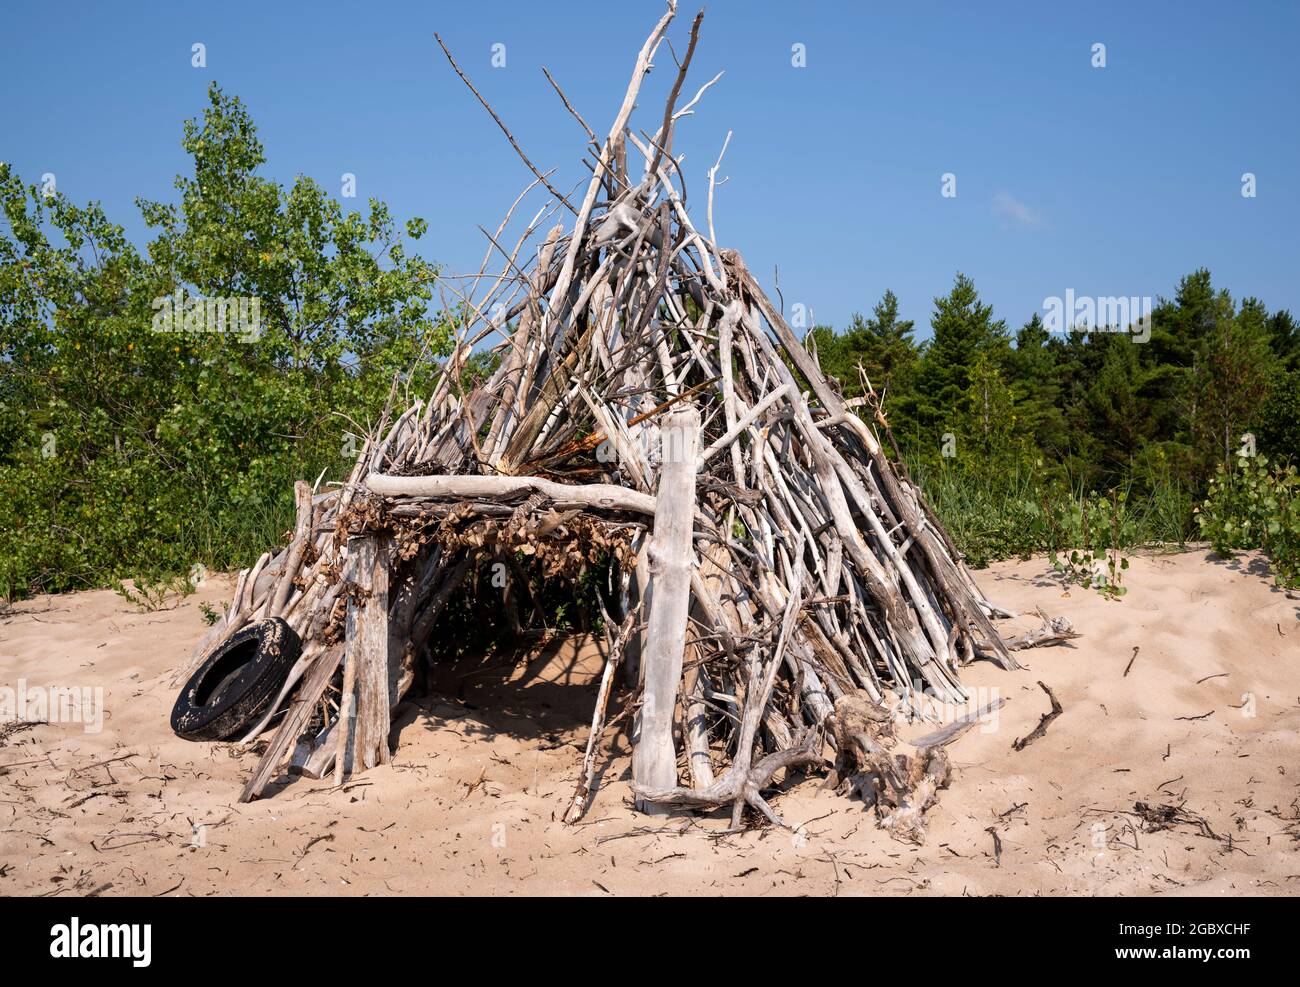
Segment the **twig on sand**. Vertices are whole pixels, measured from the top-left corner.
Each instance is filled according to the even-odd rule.
[[[1173,805],[1166,804],[1152,805],[1142,802],[1135,802],[1133,811],[1142,819],[1144,831],[1153,832],[1169,829],[1181,824],[1195,827],[1203,837],[1221,842],[1223,838],[1216,834],[1204,817],[1184,808],[1184,803]]]
[[[992,837],[994,845],[995,866],[1000,867],[1000,861],[1002,850],[1002,843],[995,826],[985,828],[985,832],[989,833]]]
[[[1127,677],[1139,653],[1140,647],[1134,645],[1132,655],[1126,667],[1122,677]]]
[[[1013,744],[1013,749],[1020,752],[1033,741],[1043,736],[1051,722],[1063,713],[1063,708],[1048,686],[1039,680],[1038,685],[1046,694],[1051,702],[1051,710],[1042,716],[1036,728],[1024,738],[1017,739]]]

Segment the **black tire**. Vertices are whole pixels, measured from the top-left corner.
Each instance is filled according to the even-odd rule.
[[[262,717],[285,681],[301,650],[301,641],[291,627],[280,618],[268,618],[254,623],[236,632],[211,655],[187,682],[177,699],[171,715],[171,727],[179,737],[192,741],[215,741],[229,739],[250,728]]]

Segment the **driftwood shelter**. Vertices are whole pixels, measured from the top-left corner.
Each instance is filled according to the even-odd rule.
[[[566,814],[576,820],[588,802],[597,744],[620,663],[632,668],[634,790],[643,809],[730,807],[737,826],[747,805],[780,823],[761,793],[782,770],[833,765],[832,782],[862,793],[897,837],[920,840],[924,810],[948,779],[943,747],[987,710],[970,710],[957,668],[979,657],[1017,667],[991,619],[1007,615],[984,599],[949,538],[896,457],[885,420],[845,401],[735,251],[719,247],[712,232],[716,166],[710,171],[705,225],[694,223],[672,137],[712,81],[686,100],[684,87],[703,15],[695,18],[666,104],[644,131],[630,125],[643,79],[665,46],[674,1],[638,51],[624,99],[607,135],[594,134],[556,85],[556,92],[588,136],[590,178],[569,198],[529,164],[550,196],[513,247],[499,241],[522,195],[490,241],[489,254],[504,258],[499,275],[478,274],[460,300],[456,344],[427,399],[385,414],[344,484],[325,493],[297,484],[297,525],[290,544],[240,574],[228,611],[199,645],[189,668],[253,619],[280,616],[301,639],[301,655],[265,716],[243,739],[269,735],[269,745],[241,797],[255,799],[290,762],[315,777],[359,772],[390,759],[390,718],[458,586],[479,567],[521,550],[543,561],[549,573],[572,576],[598,561],[609,565],[602,597],[609,648],[580,785]],[[894,738],[899,716],[933,720],[939,707],[963,711],[942,729],[907,746]],[[489,379],[465,385],[464,363],[486,349],[500,358]],[[322,694],[341,677],[342,715],[325,724],[316,715]]]

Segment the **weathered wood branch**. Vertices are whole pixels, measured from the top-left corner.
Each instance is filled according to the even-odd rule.
[[[625,510],[647,515],[655,514],[655,498],[646,494],[609,484],[565,484],[537,477],[491,476],[460,475],[456,476],[392,476],[373,473],[366,476],[365,487],[373,493],[387,497],[439,497],[462,500],[477,498],[502,498],[537,493],[547,496],[559,507],[583,507],[600,510]]]
[[[676,408],[661,427],[661,444],[666,456],[656,496],[660,504],[648,550],[648,569],[653,590],[642,652],[642,698],[634,732],[633,775],[636,785],[652,789],[668,789],[676,784],[676,754],[673,731],[686,639],[692,569],[694,565],[693,535],[700,417],[694,406]],[[641,801],[637,807],[652,813],[659,811],[651,804]]]
[[[1025,633],[1003,639],[1008,650],[1015,650],[1041,647],[1074,639],[1080,636],[1074,629],[1072,623],[1064,617],[1050,617],[1039,608],[1038,613],[1042,621],[1041,626]]]

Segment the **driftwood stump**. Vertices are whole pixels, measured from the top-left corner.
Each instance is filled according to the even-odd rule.
[[[916,748],[902,742],[895,735],[893,714],[860,690],[840,697],[836,703],[832,723],[837,749],[835,766],[826,784],[841,794],[860,796],[867,805],[875,808],[881,827],[902,842],[922,844],[925,836],[925,812],[937,799],[937,792],[948,785],[951,775],[950,764],[942,746]]]

